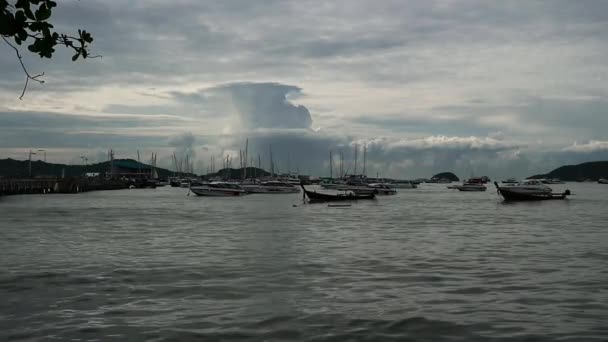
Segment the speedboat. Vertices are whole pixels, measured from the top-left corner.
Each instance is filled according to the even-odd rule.
[[[396,189],[391,186],[393,184],[379,183],[371,183],[367,185],[366,189],[356,189],[352,191],[358,195],[363,195],[372,193],[378,195],[394,195],[397,193]]]
[[[483,184],[483,182],[481,178],[472,178],[460,185],[448,186],[448,189],[455,189],[461,191],[486,191],[487,187]]]
[[[199,196],[242,196],[248,193],[240,186],[238,184],[225,182],[212,182],[204,185],[190,187],[190,191]]]
[[[289,183],[278,181],[267,181],[259,184],[252,184],[242,185],[242,188],[249,193],[268,194],[293,193],[300,193],[300,188],[293,185]]]
[[[508,184],[503,186],[499,186],[498,183],[495,183],[499,193],[507,200],[536,200],[559,199],[564,199],[566,196],[571,194],[569,189],[562,193],[553,193],[553,190],[538,180],[533,179],[529,179],[516,184]]]

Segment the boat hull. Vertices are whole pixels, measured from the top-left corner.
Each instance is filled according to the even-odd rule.
[[[547,189],[538,189],[522,187],[523,188],[511,187],[500,187],[496,182],[495,185],[497,187],[499,194],[501,194],[506,201],[529,201],[552,200],[562,200],[567,198],[567,196],[571,194],[569,190],[566,190],[562,193],[554,193]]]
[[[244,190],[228,189],[214,189],[202,187],[193,187],[189,189],[193,193],[198,196],[217,197],[232,197],[243,196],[247,194]]]
[[[299,188],[286,188],[272,187],[256,186],[246,187],[244,186],[245,191],[252,194],[280,194],[297,193],[301,192]]]
[[[307,190],[302,186],[305,196],[308,197],[310,203],[329,202],[355,201],[360,200],[368,200],[375,199],[375,194],[358,195],[356,194],[325,194]]]
[[[551,200],[561,200],[566,199],[566,196],[570,193],[567,191],[563,193],[558,193],[536,192],[537,193],[529,192],[518,192],[503,188],[499,188],[499,193],[503,196],[506,201],[528,201]]]

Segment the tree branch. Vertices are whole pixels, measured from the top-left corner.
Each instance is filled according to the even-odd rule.
[[[21,95],[19,98],[21,101],[23,98],[25,93],[30,79],[39,83],[43,85],[44,81],[37,78],[44,76],[44,73],[33,76],[30,75],[25,66],[22,60],[22,57],[18,49],[13,45],[3,36],[2,37],[2,38],[5,42],[7,44],[14,49],[14,50],[23,70],[26,75],[26,79],[24,87]]]

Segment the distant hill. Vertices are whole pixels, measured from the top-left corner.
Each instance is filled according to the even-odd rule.
[[[448,179],[453,182],[457,182],[460,181],[458,177],[454,174],[451,172],[441,172],[443,173],[439,173],[433,176],[431,179]]]
[[[110,171],[110,163],[109,161],[87,165],[71,165],[47,163],[42,161],[31,161],[32,177],[42,177],[46,176],[53,177],[60,177],[65,170],[65,177],[75,177],[84,175],[86,173],[99,173],[103,174]],[[27,178],[29,174],[29,160],[21,161],[8,158],[10,159],[0,159],[0,177],[12,177]],[[150,168],[150,165],[138,162],[132,159],[115,159],[116,164],[121,164],[128,165],[135,168],[139,167],[140,164],[142,168]],[[156,168],[158,174],[160,178],[166,178],[173,175],[175,172],[162,168]]]
[[[528,177],[530,179],[538,179],[551,178],[549,179],[557,178],[564,181],[574,181],[588,179],[596,180],[600,178],[608,178],[608,161],[596,161],[594,162],[589,162],[576,165],[570,165],[562,166],[546,174],[541,174]]]

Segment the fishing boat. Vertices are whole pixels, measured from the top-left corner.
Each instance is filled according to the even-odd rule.
[[[510,185],[499,186],[497,182],[494,183],[499,193],[508,201],[522,201],[541,200],[564,199],[572,193],[568,190],[566,190],[562,193],[554,193],[552,189],[541,182],[541,181],[530,179],[531,180],[526,180],[516,184]]]
[[[461,191],[486,191],[487,187],[484,184],[482,179],[480,178],[472,178],[460,185],[449,186],[446,188],[451,189],[455,189]]]
[[[190,191],[199,196],[222,196],[226,197],[233,196],[242,196],[248,193],[242,187],[237,184],[225,182],[212,182],[207,184],[198,186],[194,186],[190,187]]]
[[[300,193],[300,188],[289,183],[278,181],[268,181],[257,184],[247,184],[242,185],[242,188],[249,193],[266,194],[296,193]]]
[[[304,196],[308,198],[310,203],[317,202],[329,202],[344,201],[367,200],[374,199],[376,194],[372,193],[363,195],[358,195],[354,193],[336,194],[332,194],[318,193],[315,191],[308,191],[301,183],[301,187],[304,192]]]

